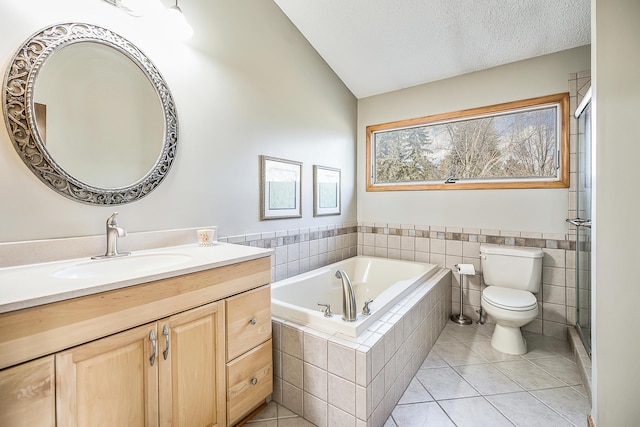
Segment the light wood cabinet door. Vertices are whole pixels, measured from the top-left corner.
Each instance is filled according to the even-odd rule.
[[[155,322],[132,329],[86,344],[56,354],[56,405],[58,426],[73,427],[89,426],[93,427],[134,426],[149,427],[158,425],[158,362],[157,327]],[[155,359],[152,366],[151,359],[156,346]]]
[[[225,392],[224,329],[223,302],[216,302],[172,316],[157,323],[160,334],[159,344],[160,370],[159,390],[160,400],[160,425],[164,427],[212,427],[225,425],[226,399]]]
[[[54,391],[55,383],[54,356],[48,356],[6,369],[0,371],[0,426],[24,427],[39,426],[55,426],[55,395]]]

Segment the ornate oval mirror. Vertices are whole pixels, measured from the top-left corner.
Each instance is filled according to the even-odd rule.
[[[137,200],[147,195],[164,179],[175,157],[178,127],[174,102],[165,81],[150,60],[131,43],[109,30],[89,24],[68,23],[54,25],[40,31],[22,45],[8,67],[3,88],[3,105],[6,124],[13,143],[22,160],[45,184],[68,198],[85,203],[103,205],[121,204]]]

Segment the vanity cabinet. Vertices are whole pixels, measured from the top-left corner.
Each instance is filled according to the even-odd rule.
[[[207,270],[16,311],[0,314],[0,426],[98,426],[231,426],[259,406],[272,391],[272,372],[270,298],[271,265],[269,256]]]
[[[57,421],[60,426],[118,425],[139,426],[224,426],[224,382],[219,380],[224,364],[224,331],[221,313],[222,303],[216,302],[148,324],[56,354],[56,375]]]

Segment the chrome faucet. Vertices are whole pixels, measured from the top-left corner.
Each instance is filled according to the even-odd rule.
[[[105,255],[91,257],[92,259],[111,258],[111,257],[126,256],[132,254],[129,252],[118,252],[117,245],[117,241],[118,237],[126,237],[128,232],[122,227],[118,226],[117,218],[118,212],[114,212],[106,221],[106,230],[107,246]]]
[[[352,284],[347,274],[344,270],[337,270],[335,277],[342,280],[343,298],[343,302],[342,306],[343,310],[343,314],[342,319],[348,322],[355,322],[357,318],[357,308],[355,294]]]

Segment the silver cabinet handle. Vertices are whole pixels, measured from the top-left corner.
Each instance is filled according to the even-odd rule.
[[[163,332],[164,337],[165,335],[165,341],[166,347],[163,353],[164,360],[166,360],[168,356],[169,352],[170,345],[169,336],[169,330],[167,326],[168,325],[164,325]]]
[[[150,357],[150,365],[152,366],[154,365],[157,351],[157,347],[156,336],[154,330],[151,330],[149,336],[152,346],[152,353]]]
[[[258,383],[258,379],[254,377],[254,378],[251,379],[251,383],[252,385],[256,385]]]
[[[251,325],[255,325],[257,323],[257,319],[255,317],[251,319],[250,322]]]
[[[577,227],[580,227],[591,228],[591,220],[588,220],[577,218],[573,219],[566,219],[566,222],[568,222],[573,225]]]

